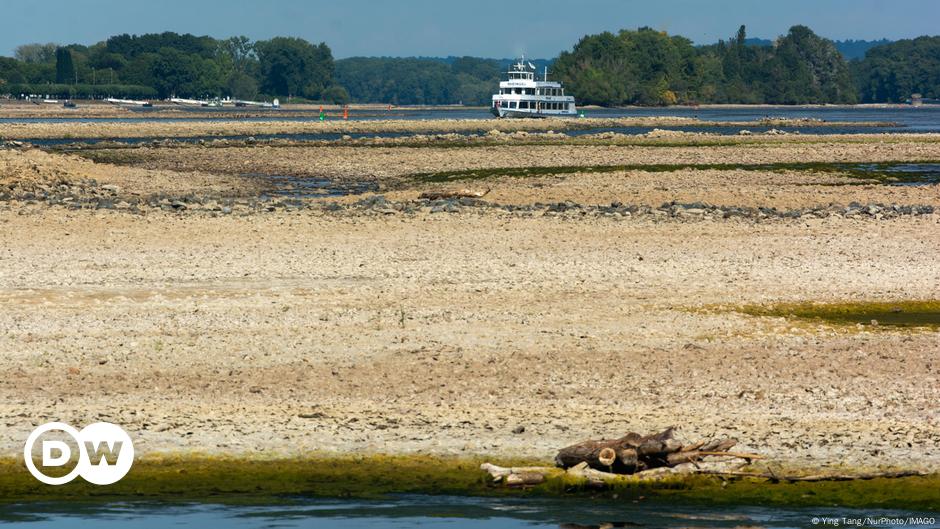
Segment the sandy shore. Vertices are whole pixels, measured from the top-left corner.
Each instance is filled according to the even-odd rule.
[[[39,104],[18,100],[0,100],[0,119],[29,119],[36,118],[73,119],[98,118],[102,119],[123,118],[167,119],[171,120],[192,119],[237,119],[293,116],[294,117],[318,117],[321,109],[329,116],[336,118],[342,116],[343,110],[339,105],[291,104],[283,103],[280,109],[245,107],[205,108],[179,105],[165,101],[152,101],[152,108],[112,104],[101,101],[76,100],[77,108],[64,108],[62,103],[43,103]],[[414,110],[433,110],[438,111],[465,110],[465,107],[393,107],[390,111],[387,105],[375,104],[354,104],[349,107],[350,116],[358,117],[395,116],[403,111]]]
[[[73,210],[36,199],[36,192],[107,194],[120,201],[160,193],[257,195],[258,187],[237,174],[260,169],[298,175],[377,180],[390,200],[411,200],[424,190],[470,185],[491,188],[486,198],[499,205],[568,200],[589,204],[627,198],[632,204],[682,200],[779,208],[855,200],[899,204],[938,204],[937,186],[845,185],[847,176],[796,171],[710,170],[587,172],[527,177],[498,175],[473,183],[433,184],[412,179],[415,172],[552,165],[915,160],[940,158],[937,142],[896,140],[892,142],[731,145],[724,147],[506,146],[451,149],[391,147],[271,147],[134,149],[117,166],[33,150],[0,150],[0,242],[0,372],[0,457],[16,457],[32,427],[54,419],[80,425],[105,419],[130,431],[141,454],[172,452],[276,456],[330,452],[470,454],[550,458],[558,447],[586,438],[677,425],[685,439],[731,436],[783,466],[868,468],[886,466],[940,471],[938,331],[827,325],[737,313],[734,306],[780,302],[939,299],[940,214],[754,220],[748,219],[543,214],[492,208],[465,208],[453,213],[310,209],[219,212],[168,208]]]
[[[814,137],[811,143],[780,144],[771,139],[767,143],[712,146],[517,145],[461,147],[266,146],[209,148],[183,145],[172,148],[145,147],[87,153],[96,158],[117,160],[126,167],[98,171],[98,179],[123,186],[122,181],[142,172],[149,175],[150,188],[160,181],[167,192],[175,188],[174,180],[192,188],[200,181],[209,189],[212,175],[233,185],[258,185],[258,181],[238,177],[248,174],[281,175],[323,178],[339,181],[373,182],[392,200],[413,200],[423,192],[468,189],[488,192],[486,200],[502,204],[526,204],[572,201],[589,205],[617,203],[656,206],[668,201],[697,202],[731,206],[797,208],[853,203],[940,204],[936,186],[909,186],[860,185],[860,180],[840,174],[790,170],[696,169],[694,165],[724,164],[739,165],[940,160],[940,142],[929,142],[917,137],[899,135],[886,142],[856,142],[854,137]],[[606,166],[610,165],[634,166],[629,170],[599,173],[569,172],[528,177],[520,171],[534,167]],[[482,180],[468,179],[438,184],[415,176],[435,171],[500,170]],[[644,166],[692,164],[690,169],[663,171],[643,171]],[[338,201],[353,202],[362,197],[347,197]]]
[[[326,121],[312,120],[291,120],[289,114],[278,120],[254,120],[250,121],[234,119],[198,120],[159,120],[140,122],[114,121],[22,122],[4,123],[0,133],[0,140],[67,138],[83,139],[104,138],[180,138],[226,136],[249,136],[303,134],[348,134],[391,133],[402,134],[473,133],[533,131],[541,132],[632,127],[660,127],[675,126],[698,127],[730,127],[744,129],[762,126],[781,127],[800,125],[825,126],[836,128],[846,126],[857,127],[885,125],[872,122],[832,122],[783,119],[770,119],[763,121],[707,121],[693,118],[661,116],[581,119],[557,118],[507,120],[453,119],[407,120],[402,119],[342,120],[337,117]]]
[[[940,226],[936,217],[875,223],[846,220],[757,225],[727,221],[660,224],[464,215],[414,218],[342,218],[301,215],[212,218],[50,211],[31,215],[0,213],[0,321],[4,379],[0,385],[3,455],[15,455],[32,425],[54,419],[80,424],[103,418],[122,424],[136,437],[140,451],[198,451],[256,454],[301,454],[313,451],[417,452],[548,457],[560,446],[586,437],[679,424],[688,438],[728,435],[784,464],[806,466],[886,464],[940,470],[936,332],[845,330],[728,313],[699,312],[708,305],[782,301],[940,298]]]

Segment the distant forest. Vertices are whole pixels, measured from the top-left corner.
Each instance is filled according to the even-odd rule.
[[[168,32],[159,34],[119,35],[93,45],[26,44],[17,48],[13,58],[0,57],[0,94],[38,94],[58,97],[189,98],[232,97],[238,99],[285,98],[336,103],[364,102],[397,104],[486,104],[511,60],[468,57],[428,58],[359,57],[335,60],[328,45],[284,36],[256,42],[244,37],[223,39]],[[689,39],[646,28],[586,36],[556,59],[534,61],[540,70],[549,65],[551,78],[562,81],[580,103],[608,106],[713,103],[773,103],[777,104],[903,102],[917,92],[928,98],[940,98],[940,36],[897,41],[832,41],[819,36],[805,26],[796,26],[774,41],[749,38],[743,25],[734,37],[712,45],[696,46]]]

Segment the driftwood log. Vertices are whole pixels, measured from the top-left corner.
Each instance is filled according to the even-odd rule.
[[[436,200],[462,198],[481,198],[487,195],[490,191],[490,189],[483,191],[474,191],[465,189],[454,191],[448,191],[446,190],[422,192],[418,197],[422,199]]]
[[[860,480],[869,480],[883,478],[901,478],[906,477],[929,476],[928,472],[907,470],[897,471],[889,471],[873,473],[845,474],[792,475],[785,475],[768,472],[722,471],[701,469],[695,473],[710,475],[729,477],[761,478],[776,482],[780,481],[791,482],[849,481]]]
[[[685,463],[694,463],[708,456],[722,456],[739,457],[746,460],[761,458],[759,455],[728,452],[737,442],[731,439],[685,444],[674,438],[675,428],[670,428],[662,432],[645,436],[632,432],[618,439],[598,440],[589,440],[561,449],[555,459],[556,466],[567,469],[584,462],[592,469],[618,474],[630,474],[660,467],[672,467]]]
[[[761,478],[773,481],[836,481],[921,476],[926,474],[915,471],[890,471],[882,473],[850,474],[783,475],[769,470],[759,472],[742,470],[754,460],[763,458],[758,454],[728,451],[737,443],[732,439],[718,439],[706,442],[684,443],[674,437],[674,428],[646,436],[631,432],[617,439],[589,440],[561,449],[555,459],[556,467],[502,467],[488,463],[482,464],[480,469],[490,474],[494,483],[501,483],[511,487],[537,486],[553,476],[569,476],[579,479],[587,487],[602,488],[624,480],[657,481],[673,475],[692,474],[709,475],[725,478]],[[706,460],[709,456],[717,459]]]
[[[671,476],[696,474],[715,476],[724,479],[738,479],[742,478],[763,479],[773,482],[805,482],[867,480],[879,478],[897,478],[929,475],[920,471],[889,471],[878,473],[805,475],[788,475],[769,472],[753,472],[729,470],[717,470],[699,467],[689,463],[684,463],[671,467],[661,467],[644,471],[631,475],[616,474],[593,469],[583,462],[565,470],[553,467],[502,467],[488,463],[481,464],[481,469],[490,475],[494,484],[501,483],[509,487],[524,487],[538,485],[546,481],[548,477],[565,475],[580,479],[586,487],[599,489],[626,480],[636,480],[651,482],[664,479]]]

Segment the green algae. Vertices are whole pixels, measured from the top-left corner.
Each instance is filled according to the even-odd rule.
[[[715,476],[674,476],[656,481],[625,478],[600,491],[560,471],[549,475],[543,484],[523,489],[510,489],[494,483],[478,468],[483,459],[410,455],[331,456],[279,459],[232,458],[189,455],[141,458],[137,461],[129,474],[118,483],[105,487],[93,486],[79,479],[69,484],[55,487],[41,484],[29,475],[22,462],[11,458],[0,460],[0,503],[47,501],[133,501],[204,502],[242,504],[277,503],[299,497],[376,498],[391,494],[436,494],[476,496],[517,496],[593,498],[623,501],[658,500],[723,505],[829,506],[903,508],[927,510],[940,508],[940,475],[918,477],[831,482],[778,482],[749,478],[723,478]],[[502,465],[540,464],[538,461],[501,460]]]
[[[836,325],[865,325],[874,328],[940,328],[940,301],[922,301],[817,303],[786,303],[767,306],[753,305],[741,307],[736,311],[755,316],[781,317],[828,323]]]
[[[699,164],[636,164],[612,165],[554,166],[506,167],[501,168],[471,169],[410,174],[410,179],[431,183],[442,183],[466,180],[483,180],[502,176],[521,177],[535,177],[582,173],[606,173],[632,171],[661,172],[674,172],[682,170],[733,170],[779,172],[810,172],[841,175],[858,179],[863,183],[877,182],[886,183],[917,182],[920,175],[899,173],[891,170],[894,166],[901,165],[936,164],[940,163],[932,160],[917,161],[841,163],[823,162],[749,164],[723,163]]]
[[[443,494],[479,494],[487,491],[484,475],[478,469],[483,460],[416,456],[343,456],[273,459],[216,457],[189,455],[185,456],[161,456],[138,459],[129,474],[117,483],[106,487],[98,487],[77,479],[67,485],[52,487],[40,483],[31,476],[20,461],[10,459],[0,462],[0,501],[82,500],[99,497],[179,500],[183,501],[226,500],[269,501],[280,496],[301,495],[332,497],[369,497],[392,493],[417,493],[434,491]]]

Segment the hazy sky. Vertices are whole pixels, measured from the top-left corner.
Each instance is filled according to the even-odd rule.
[[[277,0],[45,0],[3,0],[0,4],[0,54],[9,56],[17,45],[31,42],[94,43],[114,34],[172,31],[224,37],[243,34],[258,40],[278,35],[297,36],[316,42],[327,41],[337,58],[360,55],[425,56],[468,55],[491,57],[512,57],[524,52],[531,57],[553,57],[574,44],[583,34],[647,26],[688,37],[697,43],[708,43],[733,35],[740,24],[747,24],[749,37],[775,38],[796,23],[806,24],[820,34],[833,39],[895,39],[940,33],[940,0],[638,0],[541,0],[524,2],[509,0],[331,0],[327,1]]]

